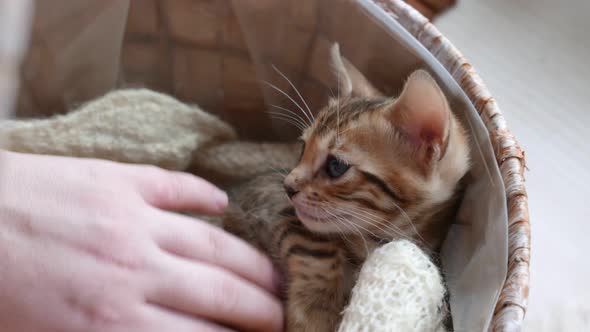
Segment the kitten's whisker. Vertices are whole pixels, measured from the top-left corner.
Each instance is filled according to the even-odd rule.
[[[393,228],[388,227],[389,225],[381,222],[370,217],[364,214],[347,210],[341,210],[341,212],[349,214],[365,222],[368,224],[377,228],[387,236],[393,238],[397,237],[406,238],[406,237],[401,230],[397,230]],[[370,233],[377,238],[378,236],[372,232]]]
[[[341,75],[339,70],[338,73],[338,89],[337,108],[337,115],[336,134],[336,143],[338,144],[340,141],[339,129],[340,123],[339,115],[340,111],[340,95]]]
[[[337,99],[335,95],[334,94],[334,93],[331,87],[328,87],[328,91],[329,90],[332,97],[332,98]]]
[[[305,122],[301,122],[303,121],[299,118],[290,114],[286,114],[282,112],[274,111],[267,111],[268,114],[272,115],[276,115],[286,117],[291,119],[295,121],[300,125],[304,127],[308,126],[307,125]]]
[[[361,229],[374,236],[377,237],[377,235],[368,229],[364,228],[363,226],[352,223],[350,224],[353,225],[354,225],[361,228]],[[337,210],[337,211],[346,213],[346,211],[342,211],[338,208],[334,206],[330,206],[331,209]]]
[[[370,254],[370,250],[366,240],[361,231],[358,229],[359,225],[354,224],[354,223],[343,218],[342,219],[342,220],[347,222],[359,235],[359,236],[362,241],[366,251],[366,256],[367,258]]]
[[[279,112],[273,112],[269,111],[268,113],[272,115],[286,117],[284,118],[288,118],[294,121],[302,127],[305,128],[306,126],[306,124],[301,122],[299,119],[288,114],[286,114]]]
[[[353,207],[358,210],[373,216],[384,221],[383,223],[379,223],[382,225],[397,233],[403,238],[421,243],[424,247],[422,249],[426,251],[431,255],[436,254],[436,253],[429,249],[426,241],[419,233],[416,229],[413,223],[410,223],[419,239],[413,239],[409,236],[402,234],[406,232],[404,232],[398,227],[392,224],[385,219],[375,215],[371,214],[372,210],[365,210],[359,207]],[[409,220],[409,217],[402,208],[402,212]],[[391,227],[396,228],[392,229]]]
[[[354,214],[360,216],[366,217],[370,216],[373,221],[377,222],[381,225],[385,227],[389,228],[389,230],[394,232],[400,235],[404,232],[393,224],[389,224],[390,221],[377,215],[371,213],[373,210],[367,210],[357,207],[350,206],[348,207],[339,208],[345,213],[349,213]],[[387,230],[381,229],[381,230],[385,232]]]
[[[340,136],[341,135],[345,133],[349,130],[353,129],[353,127],[349,127],[344,130],[340,132]]]
[[[286,80],[295,91],[306,107],[312,119],[314,119],[313,113],[311,111],[309,107],[297,88],[295,86],[288,78],[286,75],[285,75],[273,64],[272,66],[274,70]]]
[[[359,207],[348,207],[351,209],[356,209],[356,211],[361,212],[368,215],[373,217],[373,219],[377,219],[380,220],[380,224],[381,224],[385,227],[387,227],[392,230],[399,233],[403,233],[403,230],[395,225],[391,223],[391,221],[372,213],[373,212],[375,211],[372,210]]]
[[[359,229],[360,225],[355,224],[355,223],[341,217],[339,218],[344,222],[346,222],[349,226],[350,227],[359,234],[359,237],[362,241],[366,251],[366,257],[368,257],[370,253],[370,250],[364,235],[362,233]]]
[[[346,225],[347,225],[354,231],[359,234],[359,237],[363,242],[366,251],[366,255],[368,258],[370,251],[368,245],[365,238],[362,233],[362,232],[357,228],[362,226],[358,225],[357,225],[350,221],[340,216],[338,216],[324,209],[327,213],[333,216],[337,220],[341,221]],[[352,246],[356,245],[352,242],[350,242]],[[367,231],[369,230],[364,229]]]
[[[280,171],[284,173],[288,173],[290,171],[287,168],[283,167],[277,168],[279,167],[272,167],[271,165],[271,169],[272,168],[275,170]]]
[[[260,207],[258,208],[254,208],[247,210],[243,210],[243,212],[247,215],[249,215],[255,218],[256,219],[260,219],[260,217],[256,214],[255,213],[263,209]]]
[[[399,205],[392,201],[391,202],[400,212],[407,220],[408,222],[412,227],[417,236],[418,236],[423,243],[426,243],[425,239],[421,236],[416,227],[414,223],[409,216]]]
[[[300,130],[302,131],[306,129],[296,122],[291,118],[290,118],[283,114],[281,114],[282,116],[277,115],[279,114],[273,114],[275,115],[270,117],[280,120],[282,120],[294,126]]]
[[[289,171],[284,168],[279,169],[276,167],[270,166],[269,168],[273,171],[281,175],[284,179],[284,177],[288,176],[289,172]],[[279,191],[283,191],[282,189],[280,190],[276,190]]]
[[[346,241],[352,245],[354,245],[354,243],[349,239],[348,238],[345,233],[340,227],[338,224],[340,223],[340,220],[337,220],[333,223],[336,228],[337,228],[339,233],[345,241]],[[321,208],[323,211],[335,217],[337,217],[334,215],[324,208]]]
[[[408,214],[398,205],[394,202],[390,202],[395,206],[395,208],[399,210],[401,215],[406,219],[414,232],[423,243],[427,243],[426,242],[422,236],[418,231],[414,223]],[[372,213],[370,213],[374,211],[368,209],[364,209],[360,207],[353,207],[355,208],[359,211],[363,212],[373,217],[373,221],[375,218],[386,222],[381,225],[394,227],[397,229],[401,232],[403,231],[398,227],[394,225],[390,221]]]
[[[370,225],[377,227],[380,231],[384,232],[387,237],[388,235],[392,239],[396,237],[395,235],[403,239],[411,240],[412,241],[417,241],[407,235],[402,231],[394,225],[389,223],[387,220],[378,216],[373,216],[384,221],[385,222],[381,222],[377,220],[370,218],[364,214],[356,213],[349,211],[343,210],[344,213],[349,213],[353,216],[358,218],[363,221],[367,222]],[[425,241],[420,236],[421,240],[417,240],[422,243],[424,247],[423,249],[431,254],[434,254],[431,250],[427,248]],[[392,231],[394,234],[389,233],[387,230]],[[379,225],[386,227],[386,229],[384,229]]]
[[[295,112],[291,110],[277,105],[271,104],[269,106],[282,110],[296,117],[306,126],[308,126],[308,124],[305,119],[303,119],[300,115]]]
[[[286,117],[282,117],[277,115],[272,115],[271,118],[277,120],[281,120],[296,127],[300,130],[303,130],[303,126],[302,128],[301,125],[295,122],[290,118]]]
[[[273,117],[273,119],[282,120],[288,123],[289,124],[293,125],[295,127],[300,131],[301,131],[305,130],[300,127],[301,126],[296,125],[293,123],[284,118]]]
[[[387,236],[393,238],[398,237],[406,239],[410,239],[402,230],[391,224],[388,220],[372,214],[357,207],[348,207],[348,209],[336,207],[336,206],[315,202],[314,205],[321,207],[325,206],[330,208],[339,212],[347,213],[367,223],[368,224],[377,228]],[[351,224],[360,227],[368,233],[376,237],[378,237],[375,233],[365,228],[360,225],[357,225],[351,222]],[[353,209],[359,210],[359,212],[355,212]]]
[[[276,86],[271,83],[266,81],[261,81],[277,91],[285,96],[301,110],[306,117],[310,122],[310,123],[314,123],[313,122],[312,118],[310,118],[305,110],[290,96],[285,92]]]

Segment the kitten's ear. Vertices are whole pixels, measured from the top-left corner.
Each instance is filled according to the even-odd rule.
[[[397,128],[402,130],[413,143],[417,144],[421,157],[425,163],[429,164],[433,161],[438,161],[444,156],[448,142],[451,112],[447,99],[434,79],[425,70],[418,70],[411,74],[406,82],[403,90],[388,116],[390,120]]]
[[[339,45],[340,44],[336,43],[331,47],[330,54],[330,62],[333,70],[338,81],[338,88],[341,97],[348,97],[352,96],[369,98],[374,97],[381,96],[381,93],[371,85],[371,84],[360,71],[345,58],[341,56]]]

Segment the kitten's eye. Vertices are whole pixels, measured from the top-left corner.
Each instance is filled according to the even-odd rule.
[[[331,155],[327,157],[326,166],[326,171],[329,177],[334,178],[334,179],[339,177],[343,175],[350,167],[351,166]]]
[[[302,145],[299,157],[298,159],[301,160],[302,157],[305,150],[305,147],[306,145],[304,140],[302,143]]]

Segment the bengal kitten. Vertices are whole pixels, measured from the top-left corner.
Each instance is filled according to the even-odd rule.
[[[383,243],[400,238],[413,239],[429,252],[438,250],[454,215],[459,196],[460,182],[469,169],[468,139],[464,129],[453,114],[443,93],[433,78],[425,71],[419,70],[410,75],[399,98],[383,97],[340,53],[336,44],[332,49],[331,60],[340,82],[341,97],[331,100],[302,134],[303,148],[298,163],[287,176],[274,172],[259,176],[230,191],[231,204],[223,218],[224,228],[244,238],[272,256],[285,274],[286,331],[324,332],[336,330],[360,268],[370,252]]]

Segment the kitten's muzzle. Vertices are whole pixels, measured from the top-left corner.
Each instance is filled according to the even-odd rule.
[[[285,184],[284,187],[285,191],[290,199],[298,193],[300,191],[298,191],[294,188],[290,186]]]

